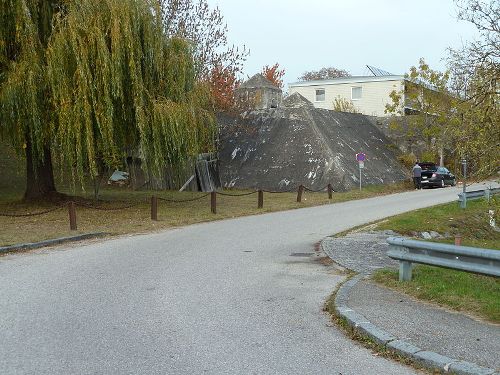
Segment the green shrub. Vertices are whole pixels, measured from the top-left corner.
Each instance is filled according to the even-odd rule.
[[[421,154],[420,161],[431,162],[437,163],[436,162],[439,158],[437,153],[434,151],[423,151]]]
[[[414,154],[412,153],[408,153],[410,154],[403,154],[399,156],[398,155],[398,159],[406,168],[411,169],[415,163],[416,162],[416,158]]]

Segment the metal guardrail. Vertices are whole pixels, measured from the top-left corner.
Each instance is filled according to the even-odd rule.
[[[430,265],[459,270],[485,275],[500,277],[500,250],[484,249],[414,240],[401,237],[391,237],[386,240],[390,245],[387,255],[391,258],[400,261],[399,276],[399,281],[410,281],[412,276],[412,264],[417,263]]]
[[[458,194],[458,201],[459,201],[462,208],[465,208],[467,200],[469,200],[476,199],[484,197],[489,200],[491,196],[500,193],[500,188],[496,187],[497,188],[490,188],[482,190],[471,191],[465,192],[465,195],[463,192]]]

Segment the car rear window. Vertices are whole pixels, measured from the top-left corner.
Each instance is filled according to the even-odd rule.
[[[437,171],[437,165],[433,163],[418,163],[423,170]]]

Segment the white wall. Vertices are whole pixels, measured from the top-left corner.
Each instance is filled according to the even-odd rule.
[[[360,113],[373,116],[388,116],[384,113],[386,104],[393,104],[389,96],[393,90],[400,92],[402,89],[403,80],[389,80],[365,82],[330,83],[321,85],[316,81],[309,86],[296,86],[290,85],[289,90],[289,95],[298,92],[313,103],[316,108],[333,109],[333,103],[335,98],[339,96],[351,101],[351,91],[352,87],[362,87],[362,95],[360,100],[352,100],[353,104]],[[325,101],[321,102],[316,101],[316,89],[325,89]]]

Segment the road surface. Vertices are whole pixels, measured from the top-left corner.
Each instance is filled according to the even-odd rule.
[[[313,246],[324,237],[360,224],[421,207],[456,200],[457,187],[409,192],[369,199],[194,225],[153,234],[140,235],[0,257],[0,374],[351,374],[415,374],[415,370],[375,355],[351,340],[330,323],[328,316],[322,312],[324,301],[345,277],[333,269],[296,253],[313,253]]]

